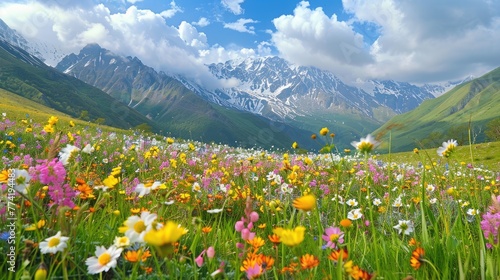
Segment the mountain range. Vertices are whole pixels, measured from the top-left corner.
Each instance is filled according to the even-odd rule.
[[[213,115],[222,109],[240,115],[246,112],[245,119],[252,123],[264,121],[278,123],[288,131],[296,131],[292,138],[303,141],[304,137],[299,135],[299,131],[309,130],[308,135],[324,126],[329,126],[337,135],[336,141],[343,146],[348,146],[350,142],[374,130],[395,115],[414,109],[424,100],[434,98],[434,93],[446,90],[443,86],[419,86],[391,81],[368,81],[372,89],[369,93],[363,89],[345,84],[331,73],[313,67],[295,66],[278,57],[268,57],[208,65],[211,72],[219,79],[239,80],[239,86],[231,88],[221,88],[209,90],[180,76],[170,76],[145,65],[137,58],[118,55],[95,44],[84,47],[78,54],[71,54],[63,58],[55,67],[60,71],[73,76],[104,91],[157,122],[163,124],[171,123],[172,117],[178,121],[174,124],[164,125],[164,129],[178,133],[184,137],[193,137],[192,131],[206,135],[208,124],[189,120],[202,111],[207,115]],[[220,119],[222,126],[214,125],[219,130],[224,130],[231,122]],[[217,139],[212,134],[205,139]]]
[[[289,147],[294,141],[299,141],[309,136],[311,132],[294,128],[286,124],[243,111],[229,108],[212,103],[205,100],[187,88],[180,82],[162,72],[158,72],[142,63],[138,58],[119,56],[94,44],[82,49],[78,55],[74,54],[67,55],[55,68],[64,73],[75,77],[93,86],[98,88],[143,114],[156,123],[165,131],[175,136],[197,140],[222,142],[228,144],[237,143],[246,147],[256,145],[269,147],[273,146],[281,148]]]
[[[311,148],[313,144],[308,135],[326,126],[336,134],[335,141],[338,147],[347,148],[350,142],[374,131],[388,131],[385,123],[399,115],[419,110],[421,105],[441,98],[445,92],[457,85],[470,81],[472,76],[460,81],[437,85],[414,85],[406,82],[369,80],[353,85],[347,84],[330,72],[312,67],[294,65],[281,58],[274,56],[229,61],[206,66],[216,78],[236,80],[239,85],[229,88],[208,89],[181,76],[169,75],[145,65],[136,57],[118,55],[95,44],[85,46],[78,54],[70,54],[62,58],[55,68],[63,73],[76,78],[106,93],[112,98],[144,116],[162,132],[185,138],[231,144],[237,142],[242,146],[289,147],[293,141],[298,141],[303,147]],[[18,34],[0,25],[0,38],[28,51],[35,57],[47,52],[38,51]],[[404,149],[410,148],[405,144]]]

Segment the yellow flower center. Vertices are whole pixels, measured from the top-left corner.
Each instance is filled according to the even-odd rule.
[[[138,233],[140,233],[144,231],[145,229],[146,231],[146,225],[145,227],[144,221],[140,220],[141,221],[136,222],[134,226],[134,230]]]
[[[374,146],[373,144],[369,142],[363,141],[358,144],[358,149],[362,151],[370,152],[373,148]]]
[[[58,238],[53,238],[49,240],[48,245],[50,247],[55,247],[60,243],[60,239]]]
[[[111,255],[108,253],[106,252],[102,254],[98,257],[98,263],[103,266],[108,264],[111,260]]]
[[[330,237],[330,241],[334,242],[338,240],[339,239],[339,235],[337,234],[331,234]]]

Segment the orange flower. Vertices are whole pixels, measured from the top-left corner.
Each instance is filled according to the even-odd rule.
[[[347,228],[351,226],[352,224],[351,220],[347,219],[344,219],[340,221],[340,225],[345,228]]]
[[[247,243],[250,245],[256,250],[261,247],[265,244],[265,242],[262,238],[258,237],[256,237],[250,240],[247,240]]]
[[[331,260],[335,262],[338,262],[339,258],[340,260],[341,258],[344,263],[347,260],[348,256],[348,252],[346,248],[339,248],[338,250],[332,251],[328,257]]]
[[[281,243],[280,237],[276,234],[271,234],[273,235],[268,235],[269,240],[275,245],[279,245],[277,244]]]
[[[409,245],[412,246],[418,246],[420,244],[416,239],[412,237],[409,242]]]
[[[80,198],[82,199],[86,199],[92,197],[93,197],[92,192],[93,192],[92,188],[90,188],[87,184],[83,183],[84,184],[78,184],[77,189],[80,193]]]
[[[202,230],[203,233],[210,233],[212,230],[212,228],[210,227],[203,227]]]
[[[151,274],[153,270],[153,268],[151,267],[141,267],[141,269],[143,269],[146,273],[147,274]]]
[[[266,270],[270,270],[274,264],[275,260],[273,257],[269,256],[262,255],[260,256],[261,264],[262,268]]]
[[[289,273],[289,274],[293,274],[297,272],[298,270],[296,268],[298,264],[293,262],[288,266],[284,267],[283,268],[281,271],[282,274]]]
[[[367,280],[371,280],[374,276],[374,274],[371,274],[364,270],[360,269],[357,276],[358,276],[358,279]]]
[[[147,250],[143,252],[142,251],[140,248],[139,250],[135,251],[127,251],[125,254],[124,258],[128,261],[132,263],[134,263],[140,260],[143,262],[145,262],[151,255],[149,250]]]
[[[316,198],[314,195],[310,194],[295,199],[293,202],[293,207],[297,208],[297,209],[305,211],[309,211],[315,208],[316,206]]]
[[[422,263],[425,252],[423,248],[419,247],[417,247],[412,253],[412,255],[410,259],[410,265],[416,270],[418,270],[420,267]]]
[[[240,266],[240,271],[246,271],[251,268],[255,267],[255,265],[261,265],[259,264],[260,258],[256,255],[250,255],[244,260],[241,267]]]
[[[311,269],[319,265],[319,259],[313,255],[307,254],[305,255],[303,255],[300,259],[300,264],[303,270],[304,269]]]

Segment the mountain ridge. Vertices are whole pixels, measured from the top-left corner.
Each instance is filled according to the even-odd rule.
[[[99,88],[133,108],[137,110],[160,125],[163,131],[170,131],[180,137],[208,141],[220,141],[228,144],[237,142],[249,146],[257,145],[272,146],[283,148],[289,147],[294,140],[304,138],[312,133],[305,130],[295,129],[284,124],[282,133],[275,133],[271,128],[272,120],[246,112],[223,107],[209,102],[187,88],[180,82],[162,71],[158,72],[152,68],[143,64],[138,58],[121,56],[103,48],[96,44],[91,44],[82,49],[79,54],[69,54],[55,67],[60,71],[71,75],[89,84]],[[273,136],[260,139],[257,135],[263,131]],[[304,135],[298,136],[299,132]]]
[[[12,45],[4,40],[0,40],[0,61],[2,65],[0,69],[0,87],[14,93],[47,106],[77,118],[86,112],[93,119],[103,119],[105,124],[127,129],[144,124],[148,125],[154,130],[158,130],[157,126],[134,110],[129,108],[98,89],[90,86],[75,78],[66,75],[45,64],[40,60],[22,49]]]

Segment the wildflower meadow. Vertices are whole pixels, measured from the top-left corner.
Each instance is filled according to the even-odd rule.
[[[324,140],[320,154],[300,151],[300,143],[291,143],[288,151],[237,148],[218,144],[210,144],[130,131],[123,131],[71,121],[53,116],[41,122],[27,118],[11,119],[4,113],[0,122],[0,185],[0,279],[361,279],[500,279],[500,172],[481,168],[454,153],[459,144],[454,139],[443,139],[443,145],[433,151],[440,155],[437,161],[417,149],[412,155],[418,158],[418,164],[384,161],[374,156],[378,143],[371,135],[352,143],[351,151],[337,152],[334,134],[326,127],[310,138]]]

